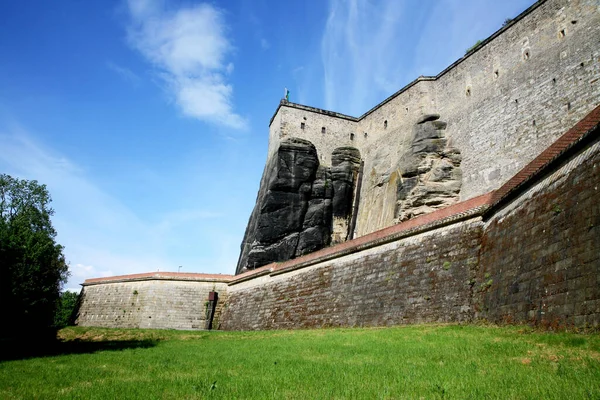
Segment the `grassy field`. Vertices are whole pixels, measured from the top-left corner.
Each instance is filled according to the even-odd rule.
[[[298,331],[240,332],[205,332],[79,328],[68,328],[58,332],[62,342],[51,348],[5,349],[0,362],[0,398],[79,399],[193,399],[199,398],[318,399],[350,398],[355,399],[449,398],[460,399],[600,399],[600,335],[535,332],[523,327],[463,326],[449,325],[422,325],[380,329],[338,329]]]

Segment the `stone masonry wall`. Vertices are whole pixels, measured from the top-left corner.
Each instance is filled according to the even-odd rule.
[[[600,5],[597,0],[548,0],[536,3],[532,10],[483,43],[480,47],[455,63],[435,77],[421,77],[358,118],[342,116],[323,110],[311,111],[311,107],[289,104],[280,106],[270,128],[270,149],[276,149],[280,137],[294,136],[310,140],[315,145],[324,165],[329,165],[328,158],[333,148],[349,145],[357,148],[364,160],[364,175],[355,238],[393,225],[398,177],[402,175],[400,156],[409,149],[413,126],[423,115],[434,113],[448,123],[445,133],[450,145],[461,151],[463,175],[460,199],[466,200],[497,188],[590,111],[600,103]],[[326,133],[321,133],[321,127],[326,127]],[[304,121],[306,129],[299,129]]]
[[[357,126],[356,118],[344,116],[340,114],[336,117],[332,117],[333,113],[299,105],[290,108],[284,104],[277,113],[278,121],[273,120],[269,145],[270,149],[269,154],[273,153],[278,149],[271,144],[271,140],[276,144],[288,138],[296,137],[308,140],[316,146],[320,165],[330,167],[332,163],[332,153],[336,148],[349,146],[354,147],[358,139],[356,133]]]
[[[598,326],[600,322],[600,145],[598,138],[600,132],[596,131],[596,143],[528,190],[503,209],[496,213],[487,221],[483,238],[482,253],[476,289],[476,317],[499,322],[526,322],[540,324],[551,327],[562,325],[587,326]]]
[[[471,220],[438,229],[303,269],[278,275],[264,276],[229,286],[229,299],[222,320],[222,328],[228,330],[274,329],[306,328],[338,326],[380,326],[422,322],[434,322],[467,321],[471,319],[471,287],[477,266],[481,227],[480,219]]]
[[[185,329],[187,330],[204,329],[206,320],[206,304],[209,292],[213,289],[219,293],[219,302],[212,325],[217,326],[221,309],[227,298],[227,289],[226,284],[221,282],[199,281],[165,280],[151,279],[114,282],[104,282],[100,284],[86,285],[81,292],[83,297],[76,324],[82,326],[91,326],[119,328]]]
[[[279,265],[269,266],[238,277],[229,284],[229,300],[223,315],[223,329],[291,329],[336,326],[380,326],[419,322],[488,320],[499,322],[529,322],[547,327],[576,326],[600,326],[600,204],[598,198],[600,183],[600,108],[599,106],[496,191],[413,219],[370,235]],[[393,236],[398,232],[408,231],[419,226],[422,233]]]

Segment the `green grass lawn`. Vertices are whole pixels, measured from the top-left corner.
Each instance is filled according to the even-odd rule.
[[[0,398],[152,399],[239,398],[308,399],[323,398],[382,399],[423,398],[486,399],[600,399],[600,334],[539,333],[523,327],[421,325],[378,329],[342,329],[253,332],[206,332],[80,328],[68,328],[58,332],[62,342],[52,348],[4,353],[0,366]]]

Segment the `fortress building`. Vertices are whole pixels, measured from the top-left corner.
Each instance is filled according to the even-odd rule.
[[[438,75],[418,78],[358,118],[282,100],[270,121],[268,156],[255,205],[243,241],[235,275],[156,273],[86,280],[83,286],[78,324],[93,326],[203,329],[211,318],[213,326],[225,329],[260,329],[399,324],[420,322],[485,320],[534,323],[555,326],[600,324],[600,64],[600,0],[541,0],[535,4]]]

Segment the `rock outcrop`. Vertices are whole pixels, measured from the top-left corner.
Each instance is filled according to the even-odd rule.
[[[320,165],[316,148],[310,141],[297,138],[289,138],[281,142],[277,152],[269,159],[263,175],[255,207],[251,215],[241,248],[236,274],[274,262],[286,261],[347,240],[351,237],[353,209],[358,184],[361,159],[360,151],[353,147],[339,147],[332,152],[330,167]],[[383,175],[376,184],[386,185],[392,190],[390,194],[396,203],[393,218],[397,223],[458,202],[461,185],[460,152],[449,145],[444,135],[446,123],[439,120],[439,115],[426,115],[420,119],[414,127],[412,141],[394,169]]]
[[[355,190],[357,172],[360,165],[360,152],[352,147],[341,147],[332,152],[332,168],[319,165],[317,152],[314,145],[305,139],[289,138],[282,142],[277,152],[268,162],[263,175],[255,207],[251,215],[241,248],[236,274],[274,262],[285,261],[316,251],[329,245],[333,239],[335,243],[347,240],[352,213],[353,198]]]
[[[341,243],[347,240],[349,233],[355,187],[361,159],[358,149],[351,147],[342,147],[334,150],[332,154],[332,166],[331,171],[333,187],[333,229],[332,240],[333,244]]]
[[[327,169],[320,168],[316,150],[313,144],[306,140],[291,138],[282,142],[278,151],[269,161],[263,175],[255,207],[251,215],[242,246],[236,274],[249,269],[254,269],[275,261],[284,261],[313,251],[329,244],[331,212],[331,200],[333,196],[330,173]]]
[[[398,183],[397,199],[395,216],[398,223],[416,216],[436,210],[458,202],[462,179],[462,173],[460,168],[461,156],[458,150],[448,145],[448,141],[443,134],[447,124],[439,120],[440,116],[436,114],[423,116],[414,127],[412,143],[409,150],[400,158],[398,169],[399,169],[401,178]]]

